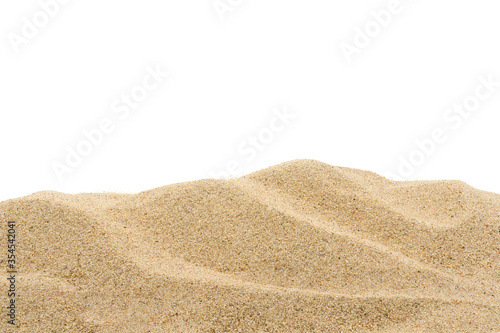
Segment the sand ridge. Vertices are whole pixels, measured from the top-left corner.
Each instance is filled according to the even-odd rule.
[[[70,195],[54,192],[40,192],[29,196],[0,203],[2,221],[15,220],[19,230],[19,326],[14,330],[1,322],[6,331],[149,332],[344,332],[352,331],[399,332],[444,331],[485,332],[500,331],[500,195],[477,190],[459,181],[394,182],[367,171],[336,167],[312,160],[295,160],[236,179],[226,180],[211,179],[170,185],[136,194],[103,193]],[[6,239],[0,239],[0,246],[6,247]],[[0,257],[4,267],[6,258]]]

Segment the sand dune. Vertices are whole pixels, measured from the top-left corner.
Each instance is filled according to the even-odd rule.
[[[18,240],[18,327],[12,328],[2,318],[1,331],[10,332],[351,332],[500,332],[500,195],[481,191],[457,181],[394,182],[367,171],[336,167],[312,160],[295,160],[233,180],[204,180],[171,185],[135,194],[85,194],[71,195],[54,192],[40,192],[29,196],[0,203],[2,229],[8,220],[16,220]],[[0,248],[7,249],[6,237],[1,238]],[[2,287],[6,294],[7,280],[2,278]],[[5,268],[5,254],[0,261]]]

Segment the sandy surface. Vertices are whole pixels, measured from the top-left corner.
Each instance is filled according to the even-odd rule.
[[[17,327],[6,324],[7,288],[6,272],[0,283],[2,301],[0,332],[352,332],[500,332],[500,195],[477,190],[460,181],[393,182],[367,171],[336,167],[312,160],[297,160],[266,169],[235,180],[204,180],[171,185],[135,194],[87,194],[71,195],[54,192],[41,192],[22,198],[0,203],[2,229],[0,265],[7,267],[7,220],[16,220],[17,250]]]

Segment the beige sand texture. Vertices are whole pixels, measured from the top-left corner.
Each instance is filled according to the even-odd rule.
[[[477,190],[460,181],[430,181],[400,182],[390,181],[371,172],[333,166],[312,160],[295,160],[236,179],[226,180],[203,180],[171,185],[135,194],[65,194],[54,192],[41,192],[22,198],[0,203],[2,235],[6,234],[6,220],[16,220],[18,267],[18,328],[6,324],[6,314],[1,314],[1,332],[18,332],[500,332],[500,195]],[[0,263],[6,267],[7,237],[2,236]],[[3,313],[7,302],[7,280],[2,278],[1,288]]]

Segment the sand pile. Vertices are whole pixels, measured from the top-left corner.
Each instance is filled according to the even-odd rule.
[[[367,171],[335,167],[312,160],[297,160],[266,169],[235,180],[205,180],[171,185],[133,195],[115,194],[88,194],[70,195],[53,192],[43,192],[0,203],[2,235],[6,235],[7,220],[16,220],[18,281],[16,329],[6,323],[8,281],[3,277],[0,286],[3,299],[0,331],[33,332],[361,332],[500,332],[500,195],[480,191],[458,181],[393,182]],[[6,267],[7,236],[0,238],[1,266]]]

